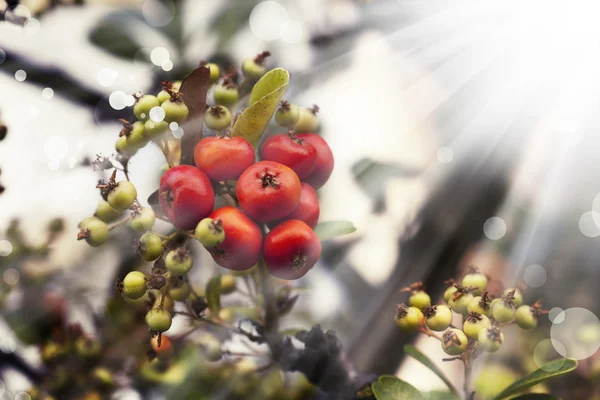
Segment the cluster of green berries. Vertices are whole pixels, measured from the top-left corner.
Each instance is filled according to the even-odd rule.
[[[491,298],[486,290],[488,283],[488,278],[471,266],[470,271],[463,278],[460,285],[453,283],[444,293],[444,304],[433,304],[420,281],[401,291],[411,293],[407,304],[399,304],[394,319],[400,328],[408,332],[420,330],[426,333],[443,332],[439,338],[443,349],[448,355],[457,356],[468,350],[478,347],[487,352],[495,352],[500,348],[505,338],[500,327],[513,322],[523,329],[528,330],[537,327],[539,314],[546,312],[541,309],[541,301],[530,306],[522,304],[523,299],[520,291],[515,288],[506,289],[500,297]],[[458,329],[453,323],[458,315],[462,316],[462,329]]]

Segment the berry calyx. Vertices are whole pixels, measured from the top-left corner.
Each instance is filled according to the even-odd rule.
[[[488,317],[475,312],[469,312],[465,318],[463,325],[463,330],[466,336],[469,338],[477,340],[480,331],[491,326],[491,323]]]
[[[132,271],[127,274],[123,280],[121,290],[123,295],[132,300],[138,299],[144,296],[146,292],[146,276],[144,273],[137,271]]]
[[[212,248],[217,246],[222,243],[225,239],[225,231],[221,220],[215,220],[211,218],[205,218],[199,222],[195,230],[194,234],[197,240],[206,248]]]
[[[318,223],[320,212],[320,208],[318,198],[315,189],[306,183],[302,183],[299,203],[292,213],[281,219],[269,223],[269,227],[274,227],[287,220],[294,219],[300,220],[306,223],[310,227],[314,229]]]
[[[277,162],[291,168],[297,174],[300,179],[306,178],[311,174],[315,167],[317,159],[317,151],[315,147],[307,141],[301,138],[292,136],[285,134],[280,134],[269,137],[263,144],[261,148],[260,155],[262,160]]]
[[[452,322],[452,312],[448,306],[444,305],[435,305],[426,307],[423,311],[427,326],[434,331],[444,331],[449,327]]]
[[[520,290],[516,288],[509,288],[504,290],[503,295],[503,296],[507,296],[508,294],[512,292],[513,300],[515,307],[520,307],[523,303],[523,296]]]
[[[133,113],[139,120],[144,121],[148,120],[150,110],[154,107],[160,106],[160,103],[157,97],[152,95],[144,95],[139,97],[133,108]]]
[[[448,304],[453,311],[460,314],[467,315],[467,310],[468,304],[473,300],[473,296],[470,292],[470,288],[460,285],[456,284],[455,286],[456,290],[451,296],[449,300],[448,299]]]
[[[165,265],[167,269],[174,275],[183,275],[189,272],[193,266],[193,262],[192,258],[189,253],[185,248],[177,248],[179,249],[172,250],[166,255],[165,260]]]
[[[311,109],[305,108],[299,108],[299,117],[294,127],[294,131],[302,133],[314,132],[318,129],[319,121],[317,115],[319,107],[315,105]]]
[[[265,65],[265,60],[271,55],[269,51],[264,51],[252,59],[244,60],[241,67],[243,75],[247,78],[251,80],[258,80],[265,74],[267,70]]]
[[[189,110],[188,108],[179,97],[174,98],[172,97],[168,100],[167,100],[161,104],[161,108],[165,111],[164,121],[168,122],[174,122],[181,123],[186,120],[189,114]]]
[[[204,172],[194,167],[186,165],[181,165],[172,168],[163,174],[160,181],[159,194],[159,201],[162,209],[172,224],[179,229],[186,230],[194,229],[201,220],[209,215],[213,208],[214,204],[214,192],[210,181]]]
[[[415,307],[408,307],[404,304],[398,304],[394,318],[396,323],[403,331],[410,332],[417,330],[425,321],[424,316],[421,310]]]
[[[477,296],[472,299],[469,303],[467,307],[467,312],[475,312],[484,315],[488,317],[491,315],[491,301],[488,296],[488,292],[484,292],[481,296]]]
[[[116,184],[109,182],[108,193],[106,200],[110,206],[114,209],[118,211],[124,211],[129,208],[133,204],[137,197],[137,191],[134,185],[130,181],[126,180],[125,181],[121,181]]]
[[[132,218],[130,222],[130,225],[132,229],[138,232],[143,233],[151,230],[155,222],[155,214],[153,210],[148,207],[134,209],[132,213]]]
[[[141,236],[138,243],[135,246],[136,250],[141,257],[145,261],[152,261],[157,259],[161,255],[163,251],[163,247],[162,240],[159,236],[150,232],[148,232]]]
[[[215,105],[208,108],[205,114],[204,122],[208,129],[216,131],[222,131],[229,127],[232,121],[232,117],[230,112],[227,108],[220,105]]]
[[[491,308],[491,315],[493,319],[500,323],[507,323],[512,321],[514,317],[516,312],[514,300],[514,291],[511,291],[498,301],[494,302]]]
[[[77,236],[77,240],[85,240],[90,246],[97,247],[105,243],[108,238],[108,227],[106,223],[95,217],[90,217],[83,220],[79,225],[80,231]]]
[[[501,346],[504,340],[504,336],[499,327],[495,326],[490,326],[490,327],[483,329],[479,332],[478,339],[479,344],[480,348],[487,352],[494,352],[498,350]]]
[[[124,137],[125,139],[124,147],[124,151],[133,153],[146,144],[144,124],[143,122],[138,121],[132,124],[131,124],[126,120],[122,119],[120,120],[123,124],[123,127],[119,134],[119,138]]]
[[[468,339],[464,332],[458,329],[450,328],[443,333],[441,343],[443,351],[450,355],[454,356],[459,355],[463,353],[467,350],[468,343]]]
[[[476,267],[470,265],[469,272],[463,277],[462,284],[463,286],[476,288],[470,292],[475,296],[480,295],[485,289],[487,285],[488,280],[486,276],[478,271]]]
[[[536,328],[538,324],[538,316],[540,312],[539,308],[535,306],[521,305],[517,309],[514,317],[515,321],[519,327],[526,330],[530,330]]]
[[[314,169],[312,171],[303,181],[313,186],[313,188],[318,189],[326,183],[332,173],[334,166],[334,161],[333,154],[328,144],[323,138],[315,134],[308,133],[296,135],[296,138],[306,141],[314,147],[317,152],[317,156]]]
[[[294,104],[292,104],[286,101],[282,101],[279,107],[275,113],[275,121],[282,127],[290,129],[294,127],[298,121],[299,117],[299,108]]]
[[[297,279],[303,276],[314,266],[321,256],[321,244],[319,239],[312,229],[306,224],[299,220],[289,220],[277,226],[268,233],[264,241],[263,250],[263,254],[266,266],[270,274],[278,278],[289,280]]]
[[[115,220],[121,216],[121,212],[114,209],[103,199],[98,203],[94,216],[105,222],[111,222]]]
[[[239,99],[239,94],[237,86],[234,84],[232,79],[228,78],[224,78],[222,82],[215,86],[213,93],[214,99],[217,104],[229,107],[235,104]]]
[[[197,143],[194,152],[194,160],[197,167],[205,173],[211,180],[218,181],[235,180],[249,167],[255,163],[255,151],[253,146],[244,137],[225,137],[208,137],[204,138]]]
[[[246,169],[240,176],[236,186],[236,193],[241,208],[252,218],[260,222],[270,222],[284,217],[293,212],[299,203],[301,191],[301,184],[299,178],[293,170],[282,164],[270,161],[261,161]]]
[[[167,311],[163,310],[159,308],[153,308],[145,315],[145,320],[151,332],[162,332],[166,331],[170,328],[172,323],[172,319],[171,314]]]
[[[262,234],[259,227],[239,209],[230,206],[220,208],[212,212],[209,217],[215,221],[221,220],[225,234],[225,238],[223,242],[216,246],[207,249],[217,264],[225,268],[237,271],[247,270],[255,265],[259,260],[262,244]]]

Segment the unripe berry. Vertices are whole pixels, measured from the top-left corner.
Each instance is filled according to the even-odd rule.
[[[491,309],[491,314],[492,318],[500,323],[508,323],[512,321],[514,317],[516,312],[514,304],[502,300],[494,303]]]
[[[152,261],[157,259],[161,255],[163,251],[163,247],[162,240],[159,236],[150,232],[148,232],[142,235],[137,246],[138,251],[144,261]]]
[[[215,102],[226,107],[229,107],[235,104],[239,99],[239,93],[237,88],[232,82],[228,81],[215,86],[213,94]]]
[[[202,66],[209,68],[210,72],[209,78],[211,84],[212,83],[216,82],[219,78],[221,73],[220,72],[220,68],[217,64],[213,63],[206,63],[202,64]]]
[[[318,108],[309,109],[303,107],[299,109],[299,117],[294,127],[294,130],[299,133],[303,133],[314,132],[317,130],[319,123],[318,118],[316,115],[316,109],[318,112]]]
[[[229,294],[235,291],[236,287],[236,280],[235,276],[231,275],[222,275],[220,281],[220,289],[221,293],[228,294]]]
[[[267,161],[271,161],[280,163],[289,167],[297,174],[300,179],[307,178],[313,171],[315,167],[317,159],[317,151],[315,147],[307,141],[302,139],[285,134],[280,134],[269,137],[263,144],[260,150],[260,159]]]
[[[124,136],[119,136],[119,137],[115,143],[115,149],[118,153],[128,155],[135,153],[135,148],[132,152],[132,150],[128,148],[127,138]]]
[[[162,105],[162,103],[170,99],[171,97],[171,96],[168,91],[164,90],[163,90],[156,95],[158,96],[156,96],[160,104]]]
[[[144,273],[137,271],[132,271],[127,274],[123,280],[123,284],[122,291],[123,295],[130,299],[138,299],[144,296],[146,292],[146,277]]]
[[[172,86],[173,90],[178,91],[179,91],[181,87],[182,81],[174,81],[172,84]]]
[[[276,110],[275,115],[275,121],[281,126],[287,128],[293,128],[299,120],[299,108],[294,104],[292,104],[286,101],[282,101],[280,107]]]
[[[491,303],[485,292],[484,296],[486,297],[478,296],[474,297],[469,303],[467,307],[467,312],[475,312],[479,314],[484,315],[488,317],[491,315]]]
[[[114,209],[104,200],[102,199],[99,203],[94,214],[94,216],[101,220],[105,222],[111,222],[115,220],[121,216],[121,212]]]
[[[495,326],[490,326],[490,327],[483,329],[479,332],[478,339],[479,344],[481,349],[487,352],[494,352],[498,350],[501,346],[504,340],[504,336],[499,327]]]
[[[466,287],[476,287],[479,288],[470,292],[475,296],[480,295],[485,289],[487,285],[487,278],[485,275],[478,272],[473,268],[471,272],[465,275],[462,281],[462,285]]]
[[[133,108],[134,115],[140,120],[145,121],[149,118],[149,114],[150,110],[154,107],[160,106],[159,101],[156,96],[150,95],[145,95],[138,99]]]
[[[127,139],[127,147],[132,148],[138,149],[142,147],[146,144],[145,135],[145,123],[138,121],[131,125],[131,129],[127,129],[127,134],[125,135]]]
[[[455,286],[449,286],[445,291],[443,295],[443,298],[446,303],[448,303],[453,296],[457,289]]]
[[[148,207],[144,207],[139,210],[135,210],[133,217],[130,222],[130,225],[132,229],[138,232],[143,233],[151,230],[155,222],[155,214],[153,210]]]
[[[216,221],[210,218],[205,218],[199,222],[196,228],[194,233],[197,240],[206,248],[212,248],[222,243],[225,239],[225,232],[221,220]]]
[[[156,354],[159,359],[165,359],[171,357],[173,354],[173,345],[171,340],[168,336],[163,334],[161,337],[160,346],[158,343],[158,336],[153,337],[151,340],[151,345],[153,350]]]
[[[243,75],[247,78],[251,80],[258,80],[265,74],[267,70],[264,64],[264,60],[271,54],[267,52],[263,52],[253,59],[248,59],[244,60],[241,67]]]
[[[158,308],[153,308],[145,315],[145,320],[151,331],[156,332],[162,332],[166,331],[170,328],[172,323],[172,319],[171,315],[168,311],[162,310]]]
[[[423,312],[426,319],[426,323],[429,328],[434,331],[444,331],[449,327],[452,322],[452,312],[448,306],[444,305],[436,305],[427,307]]]
[[[243,172],[255,162],[255,151],[253,146],[244,137],[208,137],[204,138],[198,142],[194,150],[194,157],[195,165],[214,181],[222,181],[238,179]]]
[[[108,238],[109,231],[106,223],[95,217],[90,217],[83,220],[79,225],[80,231],[77,238],[79,240],[84,239],[90,246],[97,247],[105,243]]]
[[[176,122],[180,124],[188,118],[189,112],[188,108],[181,100],[177,100],[169,99],[161,104],[161,108],[165,111],[164,121],[169,122]]]
[[[420,309],[423,309],[427,307],[431,304],[431,300],[429,295],[426,292],[422,291],[417,291],[413,293],[412,294],[409,299],[409,305],[412,307],[416,307]]]
[[[165,258],[165,266],[172,274],[177,275],[183,275],[189,272],[193,266],[193,262],[192,258],[188,252],[183,248],[178,248],[169,252]]]
[[[110,189],[107,197],[107,201],[112,208],[119,211],[123,211],[129,208],[133,204],[137,197],[137,191],[134,185],[130,181],[126,180],[118,183],[114,188]]]
[[[448,355],[454,356],[459,355],[463,353],[467,350],[468,343],[468,339],[464,332],[458,329],[450,328],[443,333],[441,342],[442,348]]]
[[[144,125],[145,134],[148,139],[154,139],[163,134],[168,130],[168,123],[164,120],[157,122],[151,120],[147,120]]]
[[[525,305],[521,305],[523,306],[518,307],[515,314],[515,320],[518,326],[523,329],[528,330],[536,328],[538,324],[538,318],[537,314],[531,306]]]
[[[514,293],[512,293],[514,305],[517,307],[521,306],[523,303],[523,298],[522,294],[520,290],[515,288],[509,288],[505,290],[504,289],[503,295],[506,296],[512,292],[514,291]]]
[[[169,297],[176,301],[182,301],[186,300],[189,296],[191,292],[191,288],[188,282],[184,280],[175,280],[175,282],[172,282],[171,286],[168,291]]]
[[[232,117],[230,112],[227,108],[220,105],[212,106],[206,111],[204,121],[208,129],[216,131],[221,131],[229,127],[232,121]]]
[[[466,336],[469,338],[477,340],[480,331],[491,326],[491,322],[487,316],[479,314],[475,312],[470,312],[466,317],[463,324],[463,330]]]
[[[404,304],[400,304],[397,308],[395,316],[395,322],[403,331],[410,332],[414,331],[422,325],[425,321],[424,315],[421,310],[415,307],[408,307]]]
[[[456,292],[450,299],[448,303],[451,309],[456,313],[466,315],[467,311],[468,304],[472,301],[473,295],[469,293],[457,294]]]
[[[313,186],[313,188],[318,189],[326,183],[332,173],[334,166],[334,161],[333,154],[328,144],[321,136],[314,134],[307,133],[296,135],[296,138],[303,140],[313,145],[317,152],[317,157],[314,169],[303,181]]]

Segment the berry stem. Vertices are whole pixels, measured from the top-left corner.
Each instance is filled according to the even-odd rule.
[[[435,333],[425,325],[423,325],[416,329],[421,332],[440,341],[442,340],[442,337],[439,335]]]
[[[472,370],[472,366],[470,354],[468,352],[463,355],[464,371],[464,385],[463,383],[464,399],[469,400],[473,398],[473,394],[470,389],[470,382]]]
[[[130,216],[124,218],[112,224],[108,225],[108,227],[109,231],[114,229],[123,224],[131,220],[133,218],[130,214]]]

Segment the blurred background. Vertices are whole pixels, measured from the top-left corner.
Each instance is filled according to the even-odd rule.
[[[159,91],[162,79],[180,80],[203,60],[234,66],[265,49],[271,52],[270,65],[289,69],[292,83],[285,97],[303,106],[319,105],[320,130],[334,151],[336,166],[329,182],[321,191],[321,220],[350,219],[358,232],[325,243],[322,262],[300,283],[306,289],[293,322],[306,328],[316,323],[338,331],[348,357],[361,373],[397,374],[423,391],[443,387],[443,383],[426,369],[405,358],[401,346],[413,342],[459,381],[461,370],[441,361],[444,356],[437,341],[400,333],[393,321],[394,308],[408,297],[398,290],[420,280],[439,298],[446,287],[444,281],[464,273],[466,265],[475,264],[501,287],[520,287],[529,303],[542,299],[550,314],[541,318],[539,329],[526,335],[507,332],[511,345],[478,361],[475,372],[518,376],[559,355],[582,360],[577,374],[552,392],[570,399],[590,399],[598,390],[590,377],[597,368],[598,337],[583,344],[577,336],[583,326],[600,327],[598,319],[600,208],[599,107],[600,29],[596,21],[600,6],[590,1],[492,1],[488,2],[431,0],[193,0],[26,0],[0,2],[0,120],[8,131],[0,146],[0,284],[4,321],[0,322],[0,386],[6,399],[27,389],[31,383],[19,364],[40,365],[39,354],[17,336],[18,325],[27,322],[27,313],[17,325],[6,320],[27,300],[39,305],[48,295],[59,296],[68,304],[68,318],[93,331],[93,317],[113,294],[116,271],[132,259],[131,234],[123,231],[99,251],[74,240],[78,222],[95,211],[99,198],[95,184],[101,175],[89,165],[98,155],[113,155],[121,118],[131,118],[130,93]],[[130,171],[142,200],[156,189],[163,156],[155,146],[145,146],[132,161]],[[58,217],[64,222],[64,233],[53,238],[46,227]],[[198,251],[205,270],[216,269],[207,253]]]

